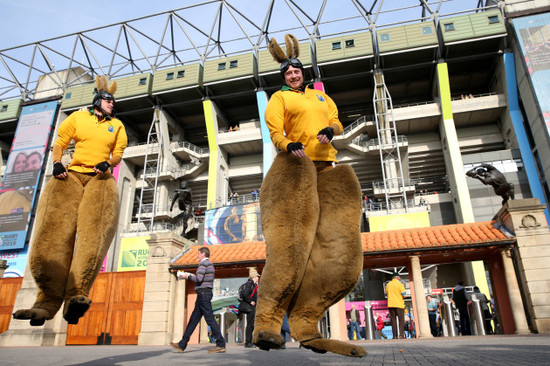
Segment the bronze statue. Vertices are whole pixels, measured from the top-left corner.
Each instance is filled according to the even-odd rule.
[[[473,178],[480,180],[483,184],[492,186],[495,193],[503,198],[502,204],[504,205],[509,199],[514,199],[514,187],[513,183],[508,183],[506,179],[502,173],[497,169],[493,166],[489,164],[482,164],[477,166],[467,172],[466,175]]]
[[[188,187],[188,183],[185,181],[180,182],[180,189],[176,189],[175,194],[172,199],[172,203],[170,209],[171,212],[176,202],[178,203],[178,207],[181,211],[183,215],[183,227],[181,236],[186,237],[186,233],[188,225],[188,220],[193,216],[192,209],[192,190]]]

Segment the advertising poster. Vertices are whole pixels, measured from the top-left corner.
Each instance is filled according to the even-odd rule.
[[[513,19],[513,23],[521,48],[522,52],[538,102],[542,111],[547,131],[550,137],[550,90],[548,86],[550,82],[550,13],[545,13],[536,15]]]
[[[245,204],[228,206],[206,211],[205,216],[205,222],[204,245],[223,244],[256,241],[263,241],[264,239],[261,230],[259,202]]]
[[[118,262],[118,267],[117,271],[123,272],[124,271],[130,271],[145,270],[147,266],[147,262],[149,251],[149,245],[146,243],[150,236],[144,236],[140,237],[121,238],[120,251]]]
[[[23,107],[7,162],[6,169],[0,188],[0,251],[24,248],[31,214],[34,205],[37,185],[39,181],[42,167],[58,104],[56,101]]]

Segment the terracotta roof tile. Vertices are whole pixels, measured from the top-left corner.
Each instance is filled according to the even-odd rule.
[[[364,254],[408,250],[478,245],[489,243],[507,242],[511,239],[493,226],[494,221],[482,222],[410,229],[364,233],[361,235]],[[264,242],[243,242],[245,243],[214,245],[209,246],[211,253],[210,258],[217,265],[260,263],[265,262],[266,250]],[[198,265],[197,258],[197,251],[202,246],[193,246],[171,264],[173,268],[195,267]]]

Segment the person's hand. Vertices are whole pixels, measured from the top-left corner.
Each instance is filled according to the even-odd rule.
[[[65,168],[61,162],[55,162],[53,166],[53,176],[57,179],[61,179],[63,180],[67,178],[68,177],[67,172]]]
[[[251,304],[253,307],[256,303],[253,301],[251,301]]]
[[[292,142],[287,145],[287,152],[297,157],[306,157],[304,148],[305,149],[302,143],[300,142]]]
[[[107,161],[103,161],[105,162],[98,163],[93,169],[96,174],[101,174],[105,173],[109,169],[110,165]]]
[[[321,144],[325,144],[330,142],[334,136],[334,128],[330,127],[326,127],[320,131],[319,132],[317,136],[318,139]]]

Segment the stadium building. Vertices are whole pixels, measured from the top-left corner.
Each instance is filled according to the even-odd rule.
[[[429,336],[424,296],[433,293],[443,302],[459,279],[496,300],[494,328],[502,333],[550,331],[550,311],[544,300],[550,292],[548,218],[550,159],[550,99],[546,93],[549,80],[550,1],[444,0],[396,1],[326,0],[313,2],[262,0],[252,10],[240,0],[212,0],[112,25],[0,51],[0,142],[3,185],[0,196],[17,183],[33,196],[16,229],[0,226],[0,256],[7,261],[2,287],[12,286],[12,306],[29,306],[34,283],[26,264],[36,205],[43,183],[52,173],[51,151],[57,126],[74,111],[90,106],[95,92],[94,76],[106,74],[118,83],[115,108],[128,133],[129,144],[116,171],[121,207],[117,233],[91,296],[97,306],[76,326],[68,326],[58,315],[40,334],[22,322],[10,321],[11,310],[2,315],[0,344],[61,344],[116,343],[165,344],[180,337],[195,300],[194,287],[174,278],[176,269],[194,270],[197,247],[210,244],[216,270],[215,306],[229,338],[239,326],[231,309],[236,303],[236,291],[252,266],[261,270],[265,262],[265,248],[259,222],[259,198],[262,181],[276,155],[263,116],[270,95],[283,85],[278,65],[267,51],[267,40],[293,33],[300,41],[300,58],[305,68],[305,79],[329,94],[337,104],[344,132],[333,140],[339,162],[352,165],[359,179],[364,196],[362,225],[365,269],[357,287],[345,300],[331,308],[320,327],[329,336],[346,340],[346,312],[352,304],[384,314],[384,287],[394,271],[400,272],[406,283],[411,336]],[[515,188],[515,199],[504,204],[493,188],[465,174],[482,163],[496,167]],[[186,182],[193,195],[193,214],[184,233],[182,213],[172,201],[182,182]],[[42,153],[42,168],[32,172],[16,172],[16,153],[28,150]],[[194,341],[207,341],[205,324]],[[0,215],[5,221],[14,213],[1,207]],[[363,331],[371,323],[361,314]],[[63,162],[71,161],[69,148]]]

